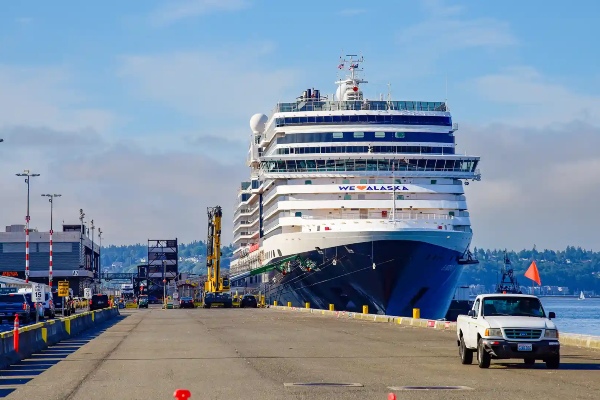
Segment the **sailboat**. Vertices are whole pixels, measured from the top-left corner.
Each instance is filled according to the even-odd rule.
[[[585,298],[583,291],[580,291],[580,294],[578,299],[580,300],[584,300]]]

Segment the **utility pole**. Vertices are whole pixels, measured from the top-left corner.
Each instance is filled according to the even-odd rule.
[[[50,222],[51,220],[49,235],[49,284],[50,290],[52,290],[53,282],[53,199],[57,197],[61,197],[61,194],[42,194],[41,196],[49,198],[49,202],[51,207]]]
[[[25,283],[29,283],[29,233],[30,211],[30,178],[40,176],[40,174],[33,174],[28,170],[26,170],[22,173],[15,174],[17,176],[26,177],[25,182],[27,185],[27,204],[26,227],[25,231],[26,235],[26,249],[25,272]]]
[[[102,287],[101,276],[102,271],[101,264],[101,258],[102,240],[101,242],[102,236],[102,232],[101,228],[98,228],[99,246],[99,252],[98,275],[98,281],[100,282],[100,286]]]

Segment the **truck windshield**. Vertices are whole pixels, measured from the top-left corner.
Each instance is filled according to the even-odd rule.
[[[492,297],[490,298],[485,298],[483,302],[483,307],[482,311],[484,316],[519,316],[542,317],[546,317],[540,301],[536,298],[524,297]]]

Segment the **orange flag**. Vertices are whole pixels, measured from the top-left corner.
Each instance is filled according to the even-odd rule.
[[[533,261],[528,269],[525,273],[525,277],[526,277],[537,283],[537,284],[541,286],[541,282],[539,272],[535,261]]]

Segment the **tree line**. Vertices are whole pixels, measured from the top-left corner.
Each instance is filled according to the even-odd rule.
[[[529,250],[511,251],[506,252],[520,284],[527,286],[532,283],[523,275],[534,259],[536,262],[543,285],[569,287],[571,291],[580,290],[592,290],[600,294],[600,252],[585,250],[580,247],[569,246],[563,251],[546,250],[539,251],[535,248]],[[482,284],[488,286],[496,284],[500,277],[500,272],[504,262],[504,250],[498,249],[491,249],[474,248],[473,255],[480,263],[466,265],[460,280],[461,284]],[[113,272],[133,272],[140,263],[148,257],[146,244],[102,247],[101,252],[101,264],[103,269]],[[201,274],[206,273],[206,244],[202,241],[195,241],[185,244],[179,244],[178,253],[180,258],[179,267],[180,271]],[[228,269],[233,255],[234,245],[222,246],[222,260],[221,265],[223,269]],[[118,266],[112,268],[113,263]]]

